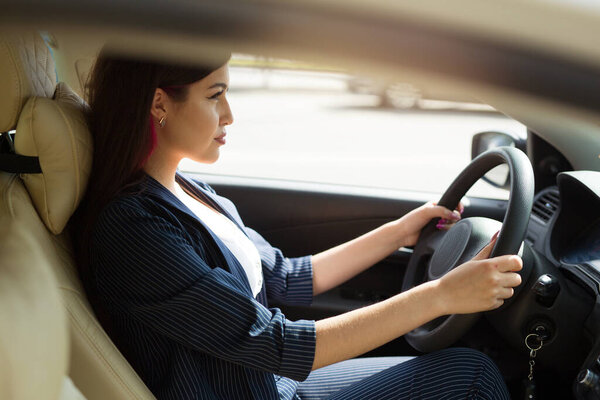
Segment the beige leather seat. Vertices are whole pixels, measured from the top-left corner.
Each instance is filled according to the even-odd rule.
[[[16,129],[14,144],[17,154],[39,157],[42,174],[19,174],[0,172],[0,314],[7,310],[8,319],[0,321],[0,399],[56,399],[60,391],[65,398],[82,398],[68,380],[62,381],[66,373],[87,399],[151,399],[155,398],[110,340],[97,321],[83,291],[72,259],[70,242],[63,229],[82,197],[91,165],[91,139],[82,112],[86,105],[65,83],[57,84],[54,63],[48,48],[38,33],[0,37],[0,133]],[[24,395],[12,395],[22,390]]]

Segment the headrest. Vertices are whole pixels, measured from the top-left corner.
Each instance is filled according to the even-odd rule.
[[[85,115],[88,106],[66,83],[60,82],[57,87],[54,99],[39,97],[33,97],[28,100],[23,108],[17,125],[15,137],[15,152],[21,155],[38,157],[42,173],[34,174],[21,174],[22,179],[41,218],[49,230],[55,234],[62,232],[72,214],[77,207],[85,191],[92,164],[92,139],[86,124]]]
[[[38,33],[34,32],[25,34],[0,36],[0,94],[0,132],[6,132],[14,129],[16,125],[23,106],[28,99],[33,96],[51,98],[54,93],[57,79],[54,62],[49,49],[44,41]]]

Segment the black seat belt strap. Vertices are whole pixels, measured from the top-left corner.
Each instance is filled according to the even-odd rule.
[[[11,173],[42,173],[38,157],[25,156],[13,154],[0,154],[0,170]]]
[[[0,135],[0,170],[11,173],[42,173],[38,157],[18,155],[14,153],[14,142],[9,132],[5,132]]]

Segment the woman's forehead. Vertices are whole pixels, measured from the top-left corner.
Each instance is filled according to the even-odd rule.
[[[205,89],[210,88],[216,84],[222,84],[229,85],[229,78],[228,65],[226,64],[221,67],[215,70],[198,82],[201,87]]]

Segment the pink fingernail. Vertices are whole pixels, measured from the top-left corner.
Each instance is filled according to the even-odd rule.
[[[449,219],[455,220],[459,220],[461,217],[460,213],[457,211],[452,211],[454,212],[447,211],[446,214],[446,218]]]
[[[493,236],[491,240],[492,241],[494,241],[498,236],[500,231],[497,231]]]

